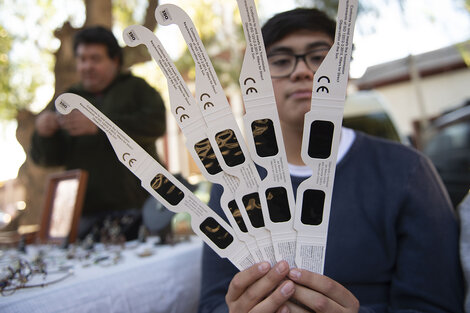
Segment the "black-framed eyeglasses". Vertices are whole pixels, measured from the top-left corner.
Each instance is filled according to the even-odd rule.
[[[312,50],[304,54],[297,54],[282,52],[274,53],[267,56],[271,75],[272,78],[284,78],[290,76],[294,72],[297,65],[300,59],[302,59],[309,69],[313,72],[315,72],[327,55],[330,48],[324,48]]]

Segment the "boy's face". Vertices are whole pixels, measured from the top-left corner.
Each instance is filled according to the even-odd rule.
[[[76,50],[76,65],[79,76],[85,90],[93,93],[97,93],[102,91],[109,86],[118,73],[119,67],[119,62],[117,57],[113,59],[110,58],[107,52],[107,47],[103,44],[79,44]]]
[[[304,115],[310,110],[313,81],[313,76],[319,65],[311,65],[315,63],[310,61],[310,69],[302,59],[298,59],[295,67],[292,73],[286,77],[280,78],[272,78],[277,107],[282,128],[293,128],[303,130]],[[302,30],[290,34],[267,48],[267,53],[268,57],[273,54],[286,53],[301,55],[315,50],[320,51],[324,50],[320,54],[324,57],[333,43],[333,39],[324,33],[306,30]],[[272,72],[273,65],[270,66]]]

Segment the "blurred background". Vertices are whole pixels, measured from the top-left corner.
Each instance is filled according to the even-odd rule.
[[[122,29],[133,24],[141,24],[155,31],[191,88],[194,77],[194,63],[176,26],[157,27],[153,13],[158,4],[171,3],[181,6],[192,18],[211,57],[238,121],[242,123],[243,107],[238,85],[238,79],[245,42],[236,0],[175,0],[171,1],[139,0],[0,0],[0,227],[37,224],[41,216],[46,178],[48,174],[62,170],[38,168],[28,157],[29,144],[35,117],[53,98],[77,80],[71,42],[75,32],[85,26],[100,24],[111,28],[123,46]],[[455,207],[467,193],[470,183],[470,0],[361,0],[356,27],[349,94],[345,110],[344,125],[413,146],[430,156],[443,179]],[[180,173],[192,184],[204,185],[204,181],[184,145],[184,140],[172,116],[168,115],[167,135],[156,143],[161,154],[161,159],[172,173]],[[135,74],[144,78],[160,92],[168,104],[166,80],[144,47],[125,49],[125,63]],[[258,13],[262,23],[275,13],[301,6],[315,6],[335,16],[338,0],[257,0]],[[207,186],[202,186],[198,195],[207,201]]]

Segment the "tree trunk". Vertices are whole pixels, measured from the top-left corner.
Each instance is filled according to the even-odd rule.
[[[76,73],[73,46],[73,38],[77,30],[75,29],[67,22],[59,29],[54,32],[55,37],[59,39],[61,43],[60,48],[55,53],[56,62],[54,67],[55,81],[55,93],[53,98],[65,91],[70,86],[78,82],[78,77]]]
[[[29,155],[31,138],[34,128],[35,115],[31,112],[26,110],[18,112],[17,118],[18,126],[16,132],[16,136],[18,141],[22,146],[27,156],[25,161],[20,168],[18,174],[18,180],[25,190],[25,197],[26,209],[21,213],[20,220],[20,225],[39,225],[41,221],[43,207],[45,200],[45,193],[47,177],[50,174],[62,170],[60,167],[50,168],[41,167],[35,164],[31,159]]]
[[[84,27],[99,25],[104,26],[108,28],[112,27],[112,0],[85,0],[86,12],[86,19]]]

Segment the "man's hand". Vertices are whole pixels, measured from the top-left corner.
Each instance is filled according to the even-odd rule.
[[[59,117],[59,123],[62,128],[67,131],[72,136],[90,135],[98,133],[98,127],[90,120],[78,110],[74,109],[71,113]]]
[[[38,115],[35,121],[35,126],[37,133],[41,136],[45,137],[49,137],[53,135],[59,128],[60,127],[57,114],[51,111],[44,111]]]
[[[287,276],[295,282],[295,292],[291,299],[287,304],[290,313],[311,312],[322,313],[326,312],[351,313],[357,313],[359,309],[359,301],[354,295],[343,286],[337,282],[325,276],[305,270],[297,269],[292,269]]]
[[[254,313],[260,312],[264,313],[271,312],[284,312],[283,309],[288,309],[285,305],[286,301],[291,297],[294,292],[294,282],[285,279],[289,271],[288,262],[282,261],[270,269],[269,263],[265,262],[258,263],[247,269],[236,274],[232,280],[225,298],[228,306],[231,313],[243,313],[247,312]]]

